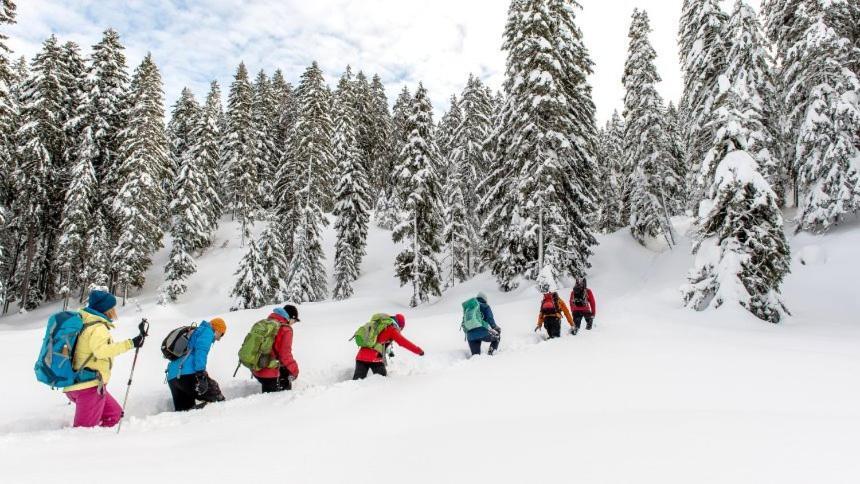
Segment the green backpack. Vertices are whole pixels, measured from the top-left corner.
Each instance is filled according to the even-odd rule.
[[[252,371],[257,371],[268,368],[277,368],[280,362],[271,355],[275,338],[280,328],[279,322],[266,319],[255,323],[245,338],[242,345],[239,350],[238,354],[240,364],[248,368]]]
[[[382,313],[378,313],[373,315],[370,321],[357,329],[353,337],[356,343],[360,347],[373,349],[381,354],[385,352],[385,346],[377,342],[378,336],[388,327],[396,323],[390,315]]]
[[[462,303],[463,311],[463,318],[461,326],[464,332],[467,332],[478,328],[487,326],[480,308],[480,303],[475,297]]]

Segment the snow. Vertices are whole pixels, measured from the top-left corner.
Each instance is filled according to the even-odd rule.
[[[234,223],[223,223],[209,252],[197,259],[199,270],[187,280],[189,291],[173,306],[155,305],[169,246],[159,251],[142,292],[121,311],[117,337],[131,336],[140,317],[150,318],[153,335],[140,354],[123,431],[69,429],[73,410],[62,395],[36,383],[31,369],[50,307],[0,320],[0,347],[8,396],[0,400],[0,477],[4,483],[42,483],[64,470],[63,482],[88,483],[103,477],[129,483],[163,481],[228,482],[284,478],[294,482],[359,483],[518,482],[801,483],[856,482],[860,476],[855,441],[860,428],[860,390],[853,383],[860,372],[860,330],[855,317],[860,308],[855,285],[860,226],[845,228],[823,238],[802,234],[790,239],[798,254],[819,249],[827,254],[827,264],[802,264],[797,257],[782,292],[794,316],[780,325],[765,324],[735,307],[699,313],[682,308],[677,289],[690,266],[690,240],[681,236],[676,249],[653,252],[636,244],[626,229],[600,238],[588,279],[599,301],[595,330],[546,342],[534,329],[540,297],[531,285],[503,295],[486,273],[411,311],[407,306],[412,288],[398,286],[393,269],[394,245],[388,232],[371,227],[362,276],[355,282],[355,296],[347,301],[302,304],[294,350],[302,371],[293,392],[263,396],[244,368],[233,380],[237,349],[249,325],[267,314],[266,309],[228,313],[233,274],[242,255]],[[211,351],[209,373],[220,382],[229,401],[185,414],[172,413],[158,342],[170,329],[195,319],[224,316],[229,332]],[[377,311],[402,312],[409,318],[404,334],[428,353],[423,359],[400,349],[390,367],[390,377],[351,382],[355,345],[348,340],[355,328]],[[469,359],[459,326],[461,301],[484,290],[504,333],[500,354]],[[132,358],[130,353],[117,358],[110,391],[121,400]],[[323,230],[328,273],[332,274],[333,228]],[[678,234],[688,233],[689,220],[675,219]]]

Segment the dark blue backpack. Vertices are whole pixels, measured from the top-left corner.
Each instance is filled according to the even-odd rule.
[[[83,365],[81,369],[76,372],[73,368],[73,358],[75,346],[80,333],[89,325],[85,325],[79,312],[65,311],[52,315],[49,319],[39,356],[34,368],[37,380],[54,388],[64,388],[78,383],[95,380],[99,377],[98,373],[84,367],[92,359],[92,355]]]

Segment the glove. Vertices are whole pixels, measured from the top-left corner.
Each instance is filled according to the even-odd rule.
[[[425,354],[425,353],[422,348],[422,350],[419,350],[418,356],[419,355],[420,356],[424,356]]]
[[[497,333],[500,334],[502,331],[501,327],[497,326],[494,327],[494,328]]]
[[[295,375],[291,374],[289,375],[288,375],[287,379],[291,382],[295,381],[297,377]]]
[[[536,329],[535,327],[534,332],[538,332],[541,328],[541,326],[536,326]]]
[[[143,346],[145,338],[145,334],[140,334],[131,339],[134,348],[139,348]]]
[[[490,335],[494,338],[498,338],[500,337],[500,333],[498,330],[491,328],[488,329]]]
[[[199,396],[205,395],[209,389],[209,380],[204,371],[196,373],[195,393]]]
[[[139,334],[145,337],[148,336],[148,330],[146,321],[142,321],[138,326],[139,332]]]

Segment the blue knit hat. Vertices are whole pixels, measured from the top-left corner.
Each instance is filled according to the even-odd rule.
[[[117,301],[115,297],[108,292],[99,290],[94,290],[90,292],[88,299],[88,307],[98,312],[103,314],[116,306]]]

